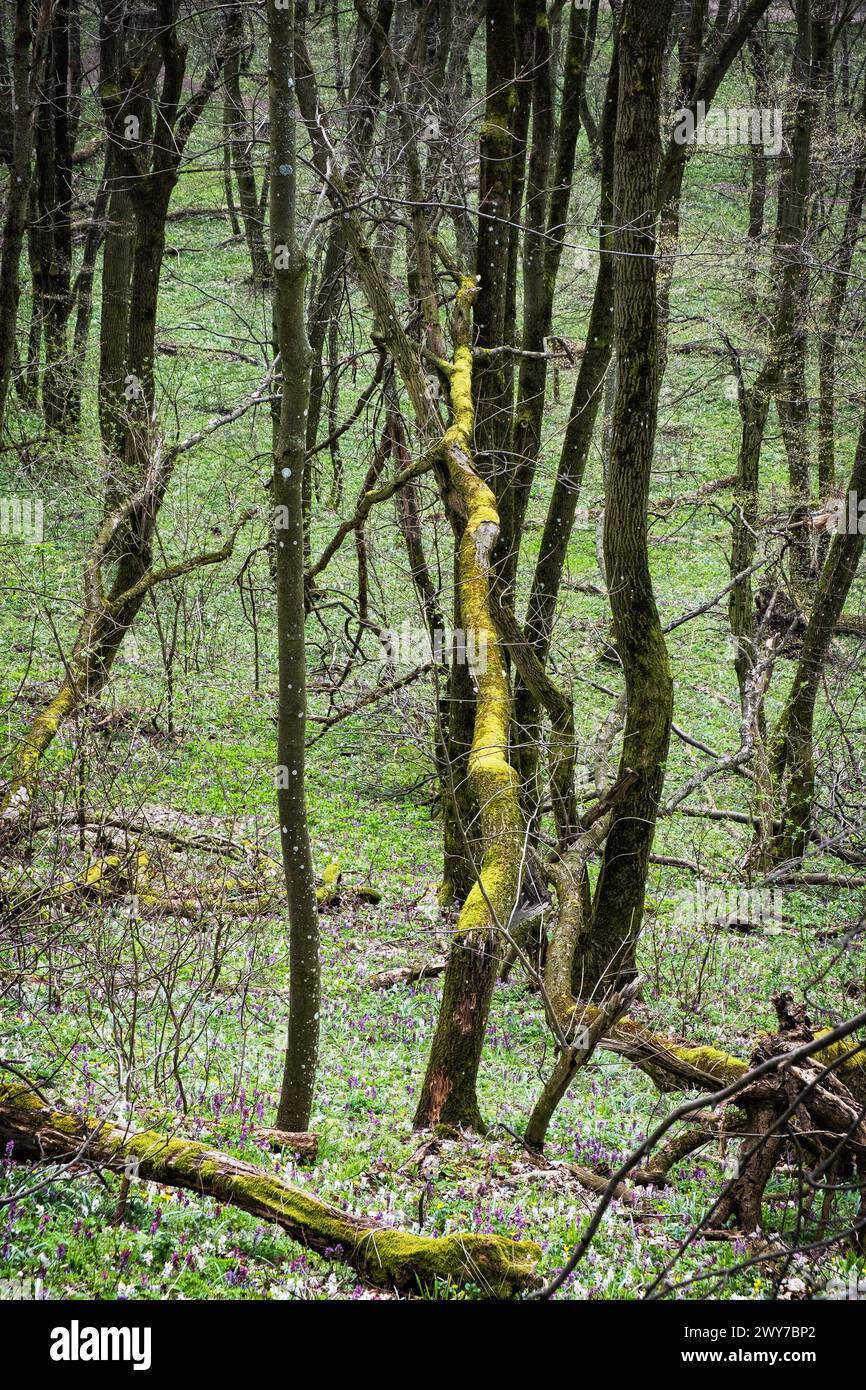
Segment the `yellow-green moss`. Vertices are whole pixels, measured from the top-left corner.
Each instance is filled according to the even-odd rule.
[[[452,420],[442,442],[451,483],[461,500],[467,523],[459,548],[459,578],[461,611],[466,629],[474,633],[479,649],[485,651],[485,662],[474,674],[478,686],[473,737],[468,760],[468,775],[480,812],[483,850],[480,877],[468,895],[457,924],[458,935],[491,928],[491,913],[501,926],[507,924],[519,889],[521,828],[518,779],[507,758],[511,696],[498,638],[491,614],[487,557],[500,530],[495,495],[475,470],[472,457],[474,422],[472,387],[472,351],[468,341],[468,312],[478,288],[474,278],[461,278],[454,315],[455,341],[453,359],[448,369]]]
[[[449,1281],[457,1285],[476,1284],[484,1294],[495,1297],[507,1296],[538,1282],[535,1271],[542,1254],[539,1245],[529,1241],[512,1241],[505,1237],[458,1234],[432,1239],[392,1230],[371,1230],[363,1234],[356,1246],[367,1279],[372,1283],[387,1284],[399,1283],[402,1271],[411,1264],[418,1287],[431,1287],[436,1280]]]
[[[293,1239],[327,1257],[343,1259],[371,1283],[423,1291],[438,1280],[459,1285],[476,1284],[486,1296],[504,1297],[536,1282],[535,1270],[542,1253],[536,1244],[493,1235],[456,1234],[438,1239],[379,1227],[342,1212],[243,1161],[209,1150],[202,1144],[150,1130],[131,1134],[111,1123],[91,1117],[77,1118],[50,1108],[31,1090],[21,1085],[0,1085],[0,1111],[31,1115],[23,1127],[35,1138],[40,1137],[47,1158],[66,1146],[66,1136],[78,1142],[90,1135],[89,1155],[115,1168],[137,1159],[141,1179],[189,1188],[271,1219]],[[65,1137],[51,1145],[51,1132]]]

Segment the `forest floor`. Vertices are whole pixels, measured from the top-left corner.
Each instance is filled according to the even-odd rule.
[[[322,1063],[312,1124],[321,1141],[313,1167],[271,1153],[256,1131],[274,1121],[286,1017],[286,924],[281,913],[244,916],[236,902],[274,877],[274,646],[265,556],[255,557],[257,632],[240,604],[241,547],[228,565],[163,591],[143,612],[97,712],[65,730],[45,764],[46,814],[67,818],[36,833],[32,852],[3,866],[9,892],[77,877],[107,844],[148,853],[151,892],[234,897],[232,910],[137,915],[135,902],[89,903],[74,895],[48,906],[33,929],[0,939],[0,1057],[47,1085],[63,1103],[188,1135],[276,1170],[319,1196],[414,1231],[495,1231],[539,1240],[547,1275],[562,1263],[596,1199],[565,1166],[576,1162],[606,1174],[673,1103],[623,1059],[600,1051],[578,1077],[551,1124],[545,1167],[530,1159],[518,1141],[553,1050],[539,1000],[518,969],[496,991],[481,1072],[479,1101],[492,1130],[485,1138],[445,1137],[422,1152],[410,1125],[437,1009],[438,980],[377,990],[375,973],[441,955],[449,927],[436,905],[442,839],[431,806],[431,696],[420,682],[331,730],[310,750],[309,801],[317,869],[339,860],[344,874],[340,899],[323,913]],[[657,1028],[749,1056],[752,1038],[773,1023],[771,994],[782,987],[806,1002],[818,1026],[863,1007],[866,945],[833,932],[861,914],[860,889],[784,887],[766,916],[741,928],[716,919],[740,887],[750,832],[738,823],[676,816],[661,820],[654,851],[694,867],[654,866],[639,959],[645,983],[636,1013]],[[122,1220],[114,1225],[118,1181],[81,1170],[52,1183],[0,1158],[0,1279],[41,1280],[49,1295],[77,1298],[376,1298],[343,1265],[316,1258],[251,1217],[189,1194],[133,1182]],[[724,361],[716,356],[701,277],[713,276],[712,314],[740,297],[725,218],[725,169],[695,187],[691,215],[705,229],[677,294],[673,354],[663,395],[652,497],[652,557],[663,622],[704,603],[728,583],[729,493],[700,506],[696,488],[733,472],[739,422]],[[25,488],[46,499],[46,538],[28,551],[2,538],[0,641],[9,654],[0,684],[6,738],[54,684],[77,617],[82,551],[101,503],[92,418],[76,454],[41,449],[0,456],[5,493]],[[161,302],[159,371],[165,433],[185,433],[242,397],[260,381],[271,310],[245,283],[245,253],[220,216],[174,222]],[[614,1205],[568,1292],[573,1297],[635,1298],[662,1272],[719,1190],[725,1162],[712,1146],[677,1167],[670,1188],[644,1188]],[[622,687],[618,666],[604,659],[610,623],[594,544],[601,485],[597,450],[585,486],[587,515],[573,535],[553,665],[561,681],[574,683],[578,738],[585,753]],[[186,457],[167,503],[160,534],[167,555],[193,549],[263,495],[269,428],[264,410]],[[670,635],[680,728],[718,753],[738,747],[738,706],[723,603]],[[683,1296],[772,1297],[772,1271],[723,1274],[742,1259],[742,1243],[696,1242],[675,1260],[667,1277]],[[324,693],[345,656],[340,590],[353,591],[355,559],[347,547],[324,576],[333,605],[310,630],[314,716],[331,710]],[[395,628],[418,621],[390,516],[371,518],[369,543],[376,609]],[[82,787],[89,809],[232,840],[236,857],[116,829],[80,836],[73,819]],[[315,556],[360,487],[373,426],[363,421],[345,440],[346,504],[334,508],[325,458],[312,526]],[[840,638],[837,658],[853,662],[841,698],[852,747],[827,748],[828,760],[862,759],[866,735],[859,643]],[[564,371],[530,515],[525,572],[530,573],[574,376]],[[580,343],[592,279],[577,266],[563,284],[565,329]],[[707,753],[675,737],[666,782],[671,792],[707,761]],[[749,782],[729,777],[692,800],[742,812],[749,807]],[[206,173],[183,178],[174,205],[219,206],[219,180]],[[842,1254],[791,1271],[815,1294],[847,1275]],[[428,549],[448,581],[447,528],[426,488]],[[366,638],[367,663],[337,695],[347,705],[379,680],[382,658]],[[791,1215],[782,1186],[768,1190],[768,1224],[783,1234]],[[782,443],[773,435],[766,450],[767,481],[783,484]],[[841,410],[840,469],[850,464],[852,412]],[[783,661],[768,707],[777,711],[790,664]],[[846,866],[816,855],[807,868],[839,875]],[[378,906],[356,897],[360,884],[380,890]],[[365,382],[343,386],[342,415]],[[863,611],[863,584],[857,586],[848,610]]]
[[[190,1137],[257,1163],[337,1204],[409,1230],[494,1232],[539,1240],[544,1250],[542,1272],[555,1273],[596,1201],[566,1166],[577,1163],[606,1175],[668,1108],[648,1079],[622,1059],[601,1052],[581,1073],[553,1120],[543,1165],[526,1154],[517,1138],[551,1059],[551,1046],[537,998],[516,975],[497,990],[485,1050],[479,1098],[492,1132],[483,1139],[457,1135],[423,1146],[410,1121],[437,1007],[437,981],[375,989],[376,972],[434,957],[437,943],[415,897],[408,894],[375,907],[346,899],[323,917],[324,997],[322,1067],[312,1128],[320,1134],[319,1158],[313,1167],[273,1153],[256,1131],[273,1122],[284,1032],[285,939],[282,922],[235,923],[216,987],[205,986],[214,931],[192,932],[171,998],[175,1009],[191,1004],[178,1071],[153,1061],[171,1035],[161,985],[144,966],[166,952],[163,924],[138,922],[139,980],[136,1024],[131,1023],[132,991],[117,983],[101,992],[90,974],[76,980],[75,957],[87,923],[50,957],[54,983],[26,977],[3,1001],[3,1056],[28,1060],[28,1072],[72,1108],[123,1116],[136,1125]],[[346,1268],[304,1253],[280,1232],[228,1207],[154,1184],[133,1184],[122,1223],[114,1225],[118,1181],[99,1182],[82,1166],[78,1179],[44,1186],[45,1174],[0,1164],[0,1198],[16,1198],[5,1210],[0,1278],[41,1279],[51,1297],[370,1297]],[[764,1001],[779,986],[814,999],[814,980],[837,953],[819,938],[817,923],[781,925],[775,934],[673,927],[656,919],[647,928],[640,957],[647,985],[636,1015],[696,1041],[720,1044],[747,1057],[752,1034],[773,1023]],[[717,1193],[725,1171],[715,1145],[679,1165],[668,1188],[641,1188],[613,1206],[570,1292],[575,1297],[633,1298],[660,1272]],[[752,1269],[715,1285],[714,1278],[743,1258],[744,1244],[697,1242],[672,1266],[671,1283],[701,1276],[687,1294],[769,1296],[772,1280]],[[851,1010],[855,984],[862,990],[862,956],[847,951],[821,983],[820,999]],[[803,1260],[792,1271],[814,1292],[847,1275],[841,1256],[812,1268]],[[123,1105],[124,1066],[117,1053],[134,1038],[142,1061],[139,1092]],[[784,1235],[789,1184],[778,1184],[770,1225]],[[102,924],[119,942],[127,931],[122,910]],[[167,1105],[176,1074],[183,1078],[186,1104]],[[103,939],[105,960],[125,958]],[[81,948],[81,960],[92,970],[91,948]],[[149,1061],[157,1069],[158,1083],[144,1073]]]

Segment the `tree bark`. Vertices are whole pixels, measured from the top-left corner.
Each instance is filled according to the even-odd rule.
[[[610,987],[633,976],[635,943],[641,924],[647,871],[666,766],[673,702],[671,671],[652,584],[647,539],[647,507],[659,392],[658,311],[656,288],[655,197],[660,109],[661,56],[673,1],[646,9],[639,0],[626,0],[620,32],[620,68],[615,160],[614,315],[618,373],[604,524],[604,559],[617,644],[626,679],[627,715],[619,777],[636,771],[637,779],[614,806],[593,907],[591,943],[575,960],[577,993],[584,993],[610,971]]]
[[[304,289],[308,263],[296,229],[297,161],[294,45],[295,7],[268,0],[268,71],[271,142],[270,225],[273,290],[274,341],[281,362],[281,395],[279,419],[275,426],[271,499],[274,507],[274,572],[277,595],[279,690],[277,737],[277,801],[280,820],[282,858],[289,908],[290,996],[287,1046],[277,1118],[278,1128],[296,1130],[308,1128],[316,1078],[321,996],[318,909],[305,797],[306,662],[305,636],[303,483],[306,451],[306,423],[310,385],[310,349],[306,331]]]
[[[51,13],[46,5],[40,9],[35,33],[31,23],[32,6],[30,0],[16,0],[12,66],[14,102],[13,137],[9,187],[0,254],[0,433],[3,427],[15,355],[17,315],[20,293],[19,264],[27,219],[31,174],[31,158],[34,134],[33,117],[40,80],[46,27]]]

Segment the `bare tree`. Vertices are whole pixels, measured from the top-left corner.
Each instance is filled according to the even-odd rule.
[[[279,417],[275,419],[271,495],[274,512],[274,572],[277,596],[279,683],[277,746],[277,800],[290,926],[290,1006],[286,1055],[277,1121],[284,1130],[304,1130],[308,1125],[314,1090],[319,1039],[320,989],[318,910],[305,798],[306,649],[305,642],[303,483],[306,445],[306,422],[310,396],[310,352],[305,319],[306,256],[297,231],[297,151],[294,46],[295,10],[292,0],[268,0],[270,143],[270,228],[273,281],[274,345],[280,356],[281,390]]]

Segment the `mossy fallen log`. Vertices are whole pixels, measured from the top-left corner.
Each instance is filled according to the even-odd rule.
[[[343,880],[343,871],[340,861],[333,861],[327,865],[323,871],[320,884],[316,890],[316,897],[320,908],[339,907],[344,896],[354,897],[360,901],[376,905],[382,901],[382,894],[370,885],[359,885],[348,889]]]
[[[42,1161],[75,1157],[146,1180],[193,1191],[277,1224],[294,1240],[326,1258],[342,1261],[355,1269],[366,1283],[411,1291],[431,1291],[437,1282],[454,1286],[476,1285],[485,1297],[504,1298],[538,1283],[535,1271],[542,1252],[535,1243],[493,1235],[455,1233],[438,1239],[397,1230],[340,1210],[253,1165],[199,1143],[153,1131],[132,1132],[110,1120],[77,1116],[55,1109],[24,1085],[0,1085],[0,1144],[12,1143],[12,1160]]]
[[[711,1089],[737,1081],[749,1071],[749,1063],[714,1046],[688,1044],[656,1034],[640,1023],[625,1018],[620,1020],[598,1044],[600,1049],[614,1052],[626,1058],[652,1078],[660,1092],[671,1092],[694,1088]],[[816,1060],[825,1066],[848,1053],[839,1073],[854,1094],[866,1101],[866,1044],[855,1039],[831,1045],[816,1055]],[[589,1023],[601,1013],[597,1006],[584,1005],[584,1019]],[[816,1030],[816,1037],[829,1030]]]
[[[6,921],[18,920],[33,912],[43,913],[57,903],[68,905],[75,901],[86,903],[105,903],[137,894],[148,881],[150,874],[150,858],[144,851],[134,851],[127,854],[112,854],[92,860],[77,878],[29,891],[19,897],[12,896],[6,905]]]
[[[320,907],[325,907],[334,904],[338,901],[342,874],[342,869],[339,861],[333,861],[326,866],[322,874],[321,884],[316,888],[316,898]]]

